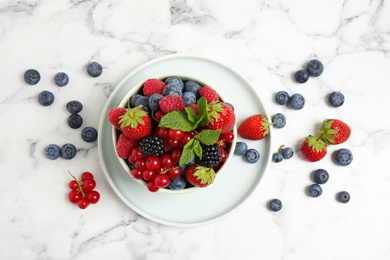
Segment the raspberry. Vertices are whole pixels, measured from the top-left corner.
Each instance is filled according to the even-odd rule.
[[[138,142],[133,141],[123,134],[120,134],[118,139],[116,149],[118,156],[124,159],[126,159],[130,156],[133,149],[134,148],[138,146]]]
[[[145,96],[150,96],[157,93],[158,94],[162,94],[164,87],[165,89],[166,84],[162,81],[158,79],[149,79],[144,83],[143,92]]]
[[[199,91],[200,96],[201,96],[205,97],[208,103],[211,103],[213,101],[217,101],[219,100],[219,96],[215,90],[208,86],[203,86]]]
[[[111,124],[117,129],[120,130],[120,126],[119,121],[120,121],[120,117],[125,114],[126,110],[126,108],[112,108],[108,113],[108,119]]]
[[[159,103],[161,111],[165,114],[176,110],[181,110],[183,111],[185,107],[185,103],[184,99],[180,96],[174,95],[167,95],[160,99]]]

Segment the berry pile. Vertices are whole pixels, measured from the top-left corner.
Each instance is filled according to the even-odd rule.
[[[81,176],[81,180],[79,180],[73,175],[69,172],[73,179],[73,180],[69,182],[69,186],[71,190],[68,195],[69,201],[75,204],[77,204],[80,209],[85,209],[91,204],[95,204],[99,201],[100,197],[100,193],[95,190],[96,182],[92,173],[88,172],[84,172]]]
[[[205,187],[213,183],[216,173],[227,159],[234,138],[233,129],[235,122],[235,115],[231,104],[223,102],[215,90],[192,80],[185,80],[175,75],[164,79],[149,78],[145,81],[139,92],[129,98],[127,107],[112,108],[108,113],[108,121],[116,128],[117,134],[116,152],[118,156],[126,161],[129,166],[132,177],[136,179],[145,181],[148,191],[155,192],[162,188],[173,190],[179,190],[191,187]]]

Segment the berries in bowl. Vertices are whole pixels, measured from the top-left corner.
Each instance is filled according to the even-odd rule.
[[[180,193],[193,191],[211,185],[226,167],[234,152],[236,131],[236,119],[232,105],[224,100],[217,91],[200,80],[186,75],[161,75],[149,78],[133,87],[122,100],[117,108],[110,109],[108,113],[109,122],[113,125],[112,137],[118,158],[123,168],[140,184],[144,186],[151,192]]]

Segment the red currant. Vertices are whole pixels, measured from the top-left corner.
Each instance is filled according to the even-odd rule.
[[[174,148],[171,152],[171,156],[173,161],[175,162],[179,162],[183,150],[180,148]]]
[[[138,159],[140,159],[144,157],[144,155],[143,155],[138,147],[135,147],[132,151],[131,155]]]
[[[170,139],[177,140],[181,140],[184,136],[184,132],[181,130],[175,130],[171,128],[168,131],[168,135]]]
[[[162,117],[164,116],[164,113],[160,110],[153,113],[153,119],[158,122],[160,122]]]
[[[100,198],[100,193],[95,190],[91,190],[93,191],[89,191],[91,192],[87,194],[87,200],[92,204],[94,204],[98,202]]]
[[[221,135],[221,139],[228,143],[231,143],[234,139],[234,134],[230,132],[228,133],[226,133]]]
[[[69,201],[73,203],[76,203],[82,199],[82,194],[80,192],[73,190],[69,192],[68,197]]]
[[[142,172],[143,179],[148,180],[146,181],[153,180],[155,178],[156,174],[156,172],[149,169],[144,169]]]
[[[131,163],[135,164],[138,159],[132,155],[130,155],[128,159]]]
[[[159,174],[155,177],[154,181],[155,185],[160,188],[164,188],[168,186],[170,182],[170,178],[166,175],[164,174]]]
[[[84,198],[78,201],[78,206],[80,209],[84,209],[88,207],[90,204],[89,200],[86,198]]]
[[[83,191],[87,192],[88,194],[88,191],[92,191],[96,186],[96,181],[93,179],[86,179],[83,183]]]
[[[157,187],[155,183],[154,184],[154,179],[153,181],[149,181],[147,184],[147,187],[149,191],[153,192],[157,192],[159,189],[158,185]]]
[[[71,180],[73,181],[70,181],[69,185],[70,189],[74,191],[78,191],[79,189],[79,185],[76,180]]]
[[[132,176],[136,179],[142,179],[142,171],[139,169],[135,168],[131,170],[131,172]]]
[[[145,159],[138,159],[135,163],[135,168],[142,170],[146,168],[146,163]]]
[[[180,140],[173,139],[169,139],[168,143],[170,147],[174,148],[179,146],[180,144]]]
[[[185,132],[183,138],[181,139],[180,146],[183,147],[193,138],[193,136],[191,132]]]
[[[146,160],[146,167],[149,169],[154,171],[155,170],[159,169],[160,167],[161,161],[160,163],[160,158],[156,156],[148,156]]]
[[[220,149],[222,156],[221,162],[225,162],[227,159],[228,155],[225,149],[221,149],[220,147]]]
[[[84,181],[87,179],[93,179],[94,177],[92,173],[88,172],[84,172],[81,176],[81,180]]]
[[[171,154],[164,154],[160,157],[161,165],[162,166],[166,168],[170,168],[174,166],[174,162],[172,158]]]
[[[167,138],[168,136],[168,128],[158,127],[157,128],[155,132],[155,135],[163,139]]]
[[[181,175],[182,171],[180,167],[174,167],[176,168],[172,168],[167,171],[167,175],[172,179],[179,177]]]

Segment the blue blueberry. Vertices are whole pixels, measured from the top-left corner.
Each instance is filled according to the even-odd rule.
[[[284,159],[289,159],[293,157],[294,153],[293,149],[291,147],[287,147],[282,149],[282,154]]]
[[[59,146],[55,144],[51,144],[47,146],[44,151],[47,158],[53,160],[54,160],[60,157],[61,153],[61,150]]]
[[[248,162],[253,164],[254,163],[258,162],[260,158],[260,154],[257,150],[252,148],[252,149],[247,150],[246,154],[245,155],[246,159]]]
[[[37,84],[40,80],[41,78],[40,74],[37,70],[33,69],[28,69],[24,74],[24,79],[27,84],[33,85]]]
[[[322,169],[319,169],[314,172],[313,177],[314,181],[318,184],[325,184],[329,179],[329,174],[326,170]]]
[[[54,96],[52,92],[48,91],[42,91],[38,96],[38,102],[43,106],[47,106],[51,105],[54,101]]]
[[[318,60],[314,59],[309,61],[306,67],[306,69],[310,76],[312,76],[317,77],[321,75],[324,69],[323,63]]]
[[[337,196],[337,200],[342,203],[348,203],[350,199],[350,194],[346,191],[342,191],[338,193]]]
[[[337,151],[335,157],[337,163],[341,166],[346,166],[350,164],[351,164],[352,160],[353,160],[353,156],[352,152],[348,149],[342,148]]]
[[[289,102],[290,107],[295,110],[299,110],[303,108],[305,104],[305,100],[303,96],[301,94],[297,93],[295,94],[294,94],[290,97]]]
[[[172,76],[165,79],[165,83],[166,85],[170,84],[174,84],[178,86],[181,92],[182,90],[183,92],[184,84],[181,78],[174,76]]]
[[[90,76],[95,77],[97,77],[101,75],[103,71],[103,69],[101,65],[98,63],[96,62],[92,62],[88,64],[87,68],[87,72]]]
[[[67,122],[69,126],[70,127],[74,129],[76,129],[80,128],[83,123],[83,118],[78,114],[71,114],[68,118]]]
[[[244,142],[237,142],[236,145],[234,152],[235,155],[239,155],[240,156],[246,154],[247,150],[248,152],[248,147],[246,143]]]
[[[66,105],[66,107],[67,111],[71,113],[72,114],[76,114],[82,111],[83,107],[82,103],[81,102],[76,100],[71,100],[73,101],[69,101]]]
[[[294,74],[294,78],[296,81],[297,82],[302,84],[308,81],[309,77],[309,74],[307,70],[299,70]]]
[[[278,163],[282,161],[283,160],[283,156],[282,153],[278,152],[277,152],[273,154],[272,159],[273,162]]]
[[[65,144],[61,147],[61,154],[62,158],[69,160],[74,158],[75,157],[77,153],[77,149],[76,148],[73,144],[69,143]]]
[[[182,95],[183,99],[184,99],[186,107],[187,106],[189,106],[196,103],[196,95],[192,92],[185,92]]]
[[[269,201],[268,205],[269,209],[276,212],[281,210],[282,208],[282,204],[281,200],[277,199],[273,199]]]
[[[136,107],[135,102],[136,104],[137,99],[141,97],[143,95],[137,94],[133,94],[135,95],[131,96],[130,101],[130,107],[132,108]]]
[[[274,98],[276,103],[280,105],[286,105],[288,103],[289,99],[290,98],[288,93],[285,91],[280,91],[276,93]]]
[[[280,113],[278,113],[274,115],[271,118],[272,124],[273,122],[273,127],[278,128],[283,128],[286,124],[286,119],[284,115]]]
[[[86,127],[82,130],[81,135],[82,139],[86,142],[92,142],[96,140],[98,134],[96,129],[92,127]]]
[[[172,179],[168,186],[170,190],[181,190],[185,188],[187,184],[186,178],[183,176],[179,176],[179,177]]]
[[[345,100],[345,99],[344,95],[340,92],[332,92],[329,96],[328,100],[329,100],[330,105],[334,107],[339,107],[343,105]]]
[[[156,111],[160,110],[160,106],[159,103],[160,99],[164,96],[163,95],[156,93],[154,94],[153,94],[149,97],[148,102],[148,103],[150,110],[155,111]]]
[[[69,78],[67,74],[63,72],[59,72],[54,76],[54,80],[55,84],[61,87],[67,85],[69,81]]]
[[[192,81],[193,80],[189,80],[184,83],[183,92],[193,92],[196,96],[197,98],[199,95],[199,90],[200,90],[202,86],[196,82]]]
[[[147,111],[148,113],[149,109],[149,97],[147,96],[140,96],[135,102],[135,107],[137,107],[141,105],[142,105],[143,110]]]
[[[164,96],[171,95],[175,95],[182,96],[182,90],[179,85],[172,83],[168,83],[164,88],[162,94]]]
[[[308,187],[307,192],[310,197],[319,197],[322,193],[322,189],[320,185],[316,184],[313,184]]]

